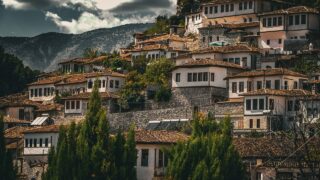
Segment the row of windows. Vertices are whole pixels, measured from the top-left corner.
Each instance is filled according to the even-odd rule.
[[[294,15],[289,16],[289,26],[296,25],[305,25],[306,23],[306,19],[307,19],[305,14],[301,15],[296,15],[292,16]]]
[[[112,88],[119,88],[120,84],[120,81],[118,80],[110,80],[109,83],[109,87]],[[106,80],[100,80],[96,81],[98,82],[98,87],[101,88],[105,88],[107,86],[106,81]],[[89,80],[88,83],[88,89],[92,89],[93,87],[93,81]]]
[[[249,122],[249,128],[252,129],[253,127],[253,119],[250,119]],[[260,119],[256,119],[256,128],[260,128]]]
[[[200,13],[199,15],[193,16],[191,18],[193,23],[195,20],[200,20],[201,18]],[[187,22],[189,22],[190,18],[188,16],[187,18]]]
[[[300,102],[298,100],[294,101],[292,100],[288,100],[287,103],[287,110],[288,112],[295,111],[299,111],[300,107]]]
[[[238,92],[238,82],[232,82],[231,90],[233,94]],[[280,80],[274,80],[274,89],[279,90],[280,90],[281,86],[280,85]],[[268,89],[272,89],[272,81],[270,80],[266,80],[265,83],[265,88]],[[263,81],[257,81],[256,84],[257,91],[258,90],[263,88]],[[248,92],[252,91],[253,87],[252,88],[253,83],[250,81],[248,81],[247,84],[247,90]],[[239,82],[239,92],[244,92],[244,82]],[[284,81],[284,89],[289,89],[288,81]],[[294,81],[294,84],[293,89],[298,89],[298,82],[296,81]]]
[[[283,22],[282,17],[275,17],[271,18],[272,17],[268,18],[263,18],[263,27],[269,27],[282,26],[283,24]]]
[[[187,81],[190,82],[204,82],[208,81],[208,75],[209,73],[207,72],[200,72],[196,73],[188,73],[187,76]],[[176,82],[180,82],[181,79],[180,78],[181,74],[179,73],[177,73],[176,76]],[[210,73],[210,77],[210,81],[214,81],[215,79],[215,75],[214,73]]]
[[[254,110],[264,110],[265,100],[263,99],[247,99],[246,102],[246,109],[247,111]],[[267,110],[269,106],[269,110],[274,110],[274,104],[275,106],[274,99],[269,99],[269,104],[266,103],[266,108]],[[266,101],[268,101],[267,99]]]
[[[157,163],[157,167],[166,167],[168,163],[168,157],[163,151],[159,150],[158,154],[158,158],[154,158],[158,160],[159,161],[155,163]],[[141,152],[141,166],[146,167],[150,166],[149,165],[149,149],[142,149]]]
[[[49,147],[49,139],[47,138],[44,139],[44,142],[42,138],[39,139],[39,145],[38,143],[38,139],[25,139],[25,147]]]
[[[36,97],[49,96],[53,96],[54,94],[54,89],[53,87],[49,88],[51,87],[47,88],[42,88],[30,89],[30,96],[32,97]]]
[[[79,110],[80,108],[80,101],[78,100],[76,101],[66,101],[66,110],[71,110],[69,109],[74,110]]]
[[[234,10],[234,4],[222,4],[224,5],[220,5],[220,13],[229,12],[233,12]],[[239,11],[250,9],[253,9],[253,2],[251,1],[247,2],[240,2],[239,5]],[[212,6],[208,7],[205,7],[204,9],[204,13],[207,14],[215,14],[219,13],[219,6]]]
[[[237,57],[238,58],[224,58],[223,61],[232,63],[240,65],[240,60],[241,58]],[[243,63],[243,67],[247,67],[248,63],[247,65],[247,57],[242,57],[242,63]]]

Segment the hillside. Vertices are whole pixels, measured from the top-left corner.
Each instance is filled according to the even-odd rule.
[[[99,51],[108,52],[118,49],[121,47],[126,47],[133,39],[132,34],[136,32],[140,32],[145,30],[153,24],[130,24],[117,27],[105,29],[99,29],[79,34],[48,33],[43,34],[33,37],[0,37],[0,44],[5,50],[7,52],[16,56],[24,62],[24,64],[34,69],[45,71],[51,71],[55,69],[60,61],[70,58],[80,56],[86,48],[97,48]]]

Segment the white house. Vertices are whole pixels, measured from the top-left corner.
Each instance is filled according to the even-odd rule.
[[[203,27],[203,20],[201,12],[197,12],[195,13],[191,13],[186,15],[185,18],[185,27],[186,31],[185,35],[192,34],[199,34],[199,30],[198,29],[202,27]]]
[[[285,41],[288,41],[289,45],[291,40],[312,40],[312,37],[318,37],[313,34],[318,32],[320,27],[320,19],[319,12],[317,9],[304,6],[297,6],[286,9],[283,9],[259,14],[260,24],[260,31],[261,41],[259,45],[261,49],[262,47],[267,52],[271,54],[277,54],[292,53],[285,50]]]
[[[244,96],[244,116],[243,120],[238,121],[236,126],[239,128],[234,131],[241,131],[245,132],[254,130],[258,132],[266,132],[282,130],[287,130],[292,128],[293,124],[299,122],[297,118],[299,113],[301,104],[300,101],[302,99],[311,96],[312,94],[311,92],[299,89],[293,89],[289,90],[283,89],[261,89],[241,94]]]
[[[86,77],[87,81],[86,92],[92,92],[94,84],[94,83],[97,79],[98,84],[99,92],[116,92],[120,91],[124,84],[126,75],[116,72],[108,70],[103,71],[105,72],[100,72],[88,74]]]
[[[61,72],[66,73],[78,73],[89,72],[104,70],[103,63],[107,58],[106,56],[99,56],[101,57],[93,58],[75,58],[61,62],[58,65]]]
[[[56,147],[57,145],[59,133],[59,126],[55,125],[51,125],[49,126],[41,126],[29,129],[29,130],[24,131],[24,147],[23,154],[26,161],[30,163],[47,162],[47,156],[51,147]]]
[[[240,73],[235,75],[227,76],[226,78],[228,81],[228,88],[229,98],[241,98],[241,94],[244,93],[262,89],[288,90],[297,89],[302,89],[302,83],[307,80],[307,76],[287,69],[273,68],[274,69],[269,68],[265,69],[262,69]]]
[[[188,138],[188,136],[182,133],[174,131],[166,131],[162,130],[160,131],[140,130],[135,131],[135,137],[137,153],[138,155],[136,168],[137,172],[137,180],[150,180],[154,178],[160,178],[165,176],[168,159],[167,155],[165,154],[163,150],[181,141],[186,141]]]

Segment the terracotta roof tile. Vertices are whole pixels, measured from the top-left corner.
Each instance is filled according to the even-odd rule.
[[[105,59],[106,61],[107,56],[99,56],[101,57],[94,58],[90,59],[92,58],[75,58],[64,61],[59,63],[60,64],[76,63],[81,64],[87,64],[100,63],[104,61]]]
[[[269,15],[285,14],[289,14],[304,13],[312,13],[319,14],[319,11],[316,9],[311,7],[303,6],[294,6],[296,7],[291,7],[287,9],[282,9],[269,12],[267,12],[259,14],[260,16]]]
[[[304,90],[299,89],[293,90],[284,90],[266,89],[261,89],[259,90],[253,91],[241,94],[241,96],[253,96],[266,95],[283,96],[291,96],[295,97],[302,96],[312,96],[312,92]]]
[[[135,140],[137,144],[172,144],[176,143],[180,141],[186,141],[189,137],[188,135],[178,132],[174,131],[156,130],[157,131],[143,130],[137,130],[135,133]]]
[[[173,69],[182,68],[198,67],[201,66],[213,66],[220,67],[231,68],[244,69],[244,68],[237,64],[227,62],[219,60],[209,59],[204,59],[196,60],[190,59],[189,62],[188,62],[184,64],[175,66],[175,68]]]
[[[29,100],[28,93],[19,93],[15,94],[12,94],[7,96],[1,97],[0,98],[0,107],[7,107],[24,106],[31,106],[35,107],[39,105],[39,103]]]
[[[66,97],[61,98],[61,99],[66,100],[77,99],[75,100],[83,99],[85,100],[90,98],[90,97],[92,93],[86,92],[84,93],[82,93]],[[113,93],[109,92],[102,92],[100,93],[99,93],[101,97],[101,98],[106,99],[112,98],[114,99],[119,98],[119,96]]]
[[[262,69],[250,71],[248,71],[233,75],[226,77],[226,79],[240,78],[247,77],[253,77],[270,76],[285,75],[299,77],[303,78],[307,78],[307,76],[303,74],[294,71],[288,70],[290,69],[278,68],[273,68],[271,69]]]
[[[4,136],[6,137],[4,138],[11,139],[16,139],[23,138],[23,132],[26,130],[30,130],[35,128],[36,127],[26,126],[16,126],[5,130]]]
[[[29,121],[17,119],[9,116],[4,116],[4,123],[11,124],[29,124],[32,122]]]
[[[153,43],[163,41],[172,40],[170,41],[175,41],[186,42],[191,41],[191,39],[185,38],[183,38],[177,35],[173,34],[164,34],[166,35],[162,35],[158,36],[145,40],[141,42],[138,43],[140,44],[149,43]]]
[[[58,86],[70,84],[79,84],[86,83],[87,81],[86,77],[85,75],[87,74],[75,74],[71,76],[63,79],[59,82],[54,85]]]
[[[57,83],[70,76],[71,75],[64,75],[60,76],[54,76],[42,79],[39,80],[32,83],[28,84],[28,86],[39,85],[53,84]]]
[[[59,111],[63,110],[63,108],[64,106],[60,104],[40,104],[37,109],[36,112],[42,112],[55,111]]]
[[[31,129],[24,130],[23,133],[23,134],[32,133],[58,133],[60,128],[60,126],[58,125],[50,125],[48,126],[38,126]]]
[[[236,53],[238,52],[259,53],[259,49],[254,47],[251,47],[245,44],[239,44],[235,45],[229,45],[217,47],[215,46],[210,47],[197,50],[192,52],[194,54],[211,53]]]

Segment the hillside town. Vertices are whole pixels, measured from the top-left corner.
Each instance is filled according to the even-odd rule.
[[[134,40],[130,46],[119,48],[117,63],[122,65],[114,67],[107,62],[113,58],[108,54],[89,57],[74,57],[70,59],[62,59],[55,71],[40,74],[34,82],[28,84],[25,91],[0,98],[0,111],[3,115],[5,146],[11,152],[19,179],[41,179],[48,168],[50,149],[59,146],[59,129],[74,123],[79,124],[89,116],[92,95],[96,88],[101,99],[101,105],[106,112],[105,119],[109,122],[111,136],[116,135],[118,129],[126,131],[134,124],[135,144],[137,155],[135,167],[137,180],[165,179],[167,171],[168,159],[164,150],[193,137],[185,128],[199,116],[209,117],[220,123],[229,118],[232,125],[232,143],[241,158],[248,179],[257,180],[288,179],[318,179],[320,175],[320,160],[309,153],[320,148],[319,130],[320,106],[320,25],[320,11],[314,7],[298,6],[278,0],[252,0],[248,1],[230,0],[214,0],[201,3],[200,8],[185,15],[183,25],[170,25],[168,33],[151,35],[143,32],[132,34]],[[153,76],[160,71],[161,63],[171,62],[170,72],[164,77],[160,77],[140,90],[138,75],[134,74],[132,69],[146,68]],[[139,93],[124,96],[130,87]],[[170,95],[166,99],[167,90]]]

